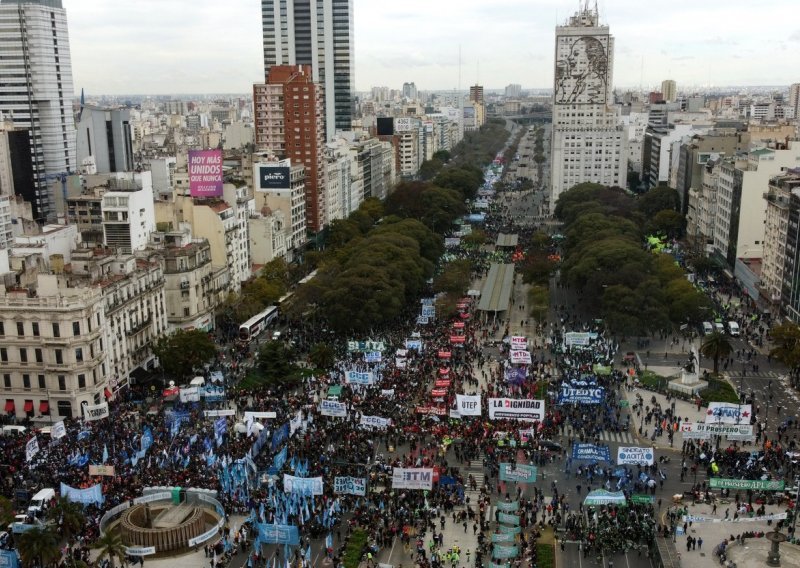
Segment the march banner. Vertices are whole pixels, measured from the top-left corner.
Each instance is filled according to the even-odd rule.
[[[365,496],[366,492],[366,478],[362,478],[346,476],[338,476],[334,478],[334,492],[340,494],[346,494],[360,496]]]
[[[107,402],[104,402],[97,405],[84,405],[83,409],[84,421],[94,421],[109,417],[109,408]]]
[[[563,383],[559,392],[559,404],[568,404],[572,403],[587,404],[600,404],[604,397],[604,387],[590,388],[576,388]]]
[[[512,336],[510,341],[511,349],[514,350],[527,350],[527,338],[523,336]]]
[[[435,318],[436,314],[436,307],[433,305],[423,305],[421,309],[421,316],[426,317],[431,319]]]
[[[495,544],[493,548],[493,558],[515,558],[518,554],[518,549],[517,545],[507,546]]]
[[[182,403],[193,402],[199,402],[201,398],[200,391],[199,387],[196,386],[192,387],[184,387],[180,389],[179,399]]]
[[[564,337],[564,342],[566,346],[586,346],[590,345],[591,335],[590,333],[582,332],[567,332]]]
[[[394,467],[392,474],[392,489],[431,490],[433,481],[433,468],[404,468]]]
[[[68,501],[80,503],[84,505],[95,504],[102,505],[104,501],[104,498],[102,494],[102,484],[97,484],[91,487],[83,489],[78,489],[67,485],[62,482],[60,486],[60,495],[68,500]]]
[[[521,526],[512,526],[501,524],[497,527],[501,533],[516,535],[521,533]]]
[[[521,350],[512,350],[510,353],[510,359],[512,364],[523,364],[530,365],[532,361],[530,352]]]
[[[440,398],[446,396],[447,392],[447,389],[441,388],[439,389],[433,389],[430,394],[434,397],[438,397]]]
[[[440,388],[449,388],[452,384],[450,380],[448,379],[441,379],[435,381],[434,386]]]
[[[320,406],[319,408],[321,415],[335,417],[346,417],[347,413],[346,404],[335,401],[325,399],[320,402]]]
[[[711,424],[718,423],[737,424],[742,423],[749,424],[752,414],[752,407],[748,403],[743,405],[719,402],[710,402],[707,410],[705,424]]]
[[[368,427],[373,429],[384,430],[391,425],[391,419],[377,416],[368,416],[362,415],[360,421],[360,425]]]
[[[727,436],[739,436],[748,438],[753,436],[753,426],[749,424],[710,424],[699,422],[683,422],[679,427],[684,439],[707,439],[714,435]]]
[[[617,459],[617,465],[624,465],[630,464],[634,465],[653,465],[654,461],[654,448],[630,447],[621,446],[618,448]]]
[[[352,370],[345,372],[345,382],[349,384],[364,385],[373,385],[375,381],[373,372],[361,372]]]
[[[411,350],[415,350],[421,353],[423,349],[422,344],[422,340],[418,339],[407,339],[405,342],[406,349]]]
[[[323,477],[305,478],[284,474],[283,478],[284,490],[287,493],[299,493],[303,495],[312,495],[317,496],[323,494]]]
[[[515,512],[519,509],[519,501],[507,502],[502,501],[498,501],[496,504],[497,510],[508,513]]]
[[[492,533],[491,543],[513,543],[515,540],[515,535],[508,533]]]
[[[511,384],[520,385],[527,379],[528,375],[528,367],[507,367],[504,371],[505,381]]]
[[[446,360],[450,359],[452,355],[450,351],[447,351],[441,350],[439,351],[438,352],[438,357],[441,359]]]
[[[448,409],[434,406],[416,406],[415,409],[415,413],[424,415],[445,416],[448,414]]]
[[[512,419],[531,422],[544,420],[545,409],[544,400],[526,399],[489,398],[489,417],[491,420]]]
[[[276,412],[272,411],[244,411],[244,421],[263,419],[273,419],[277,416]]]
[[[66,436],[66,430],[65,426],[64,421],[60,421],[53,424],[51,431],[51,438],[55,439],[59,439]]]
[[[34,435],[26,444],[26,461],[30,462],[33,458],[39,451],[38,439]]]
[[[258,536],[259,540],[266,544],[282,544],[292,546],[296,546],[300,544],[299,532],[297,526],[291,525],[256,523],[256,527],[258,531]]]
[[[367,341],[348,341],[347,343],[349,352],[385,351],[385,343],[382,341],[365,340]]]
[[[501,523],[513,526],[518,526],[520,523],[520,518],[518,515],[500,512],[499,511],[497,516],[499,524]]]
[[[468,395],[456,394],[456,406],[458,413],[462,416],[481,416],[482,412],[481,403],[481,395]]]
[[[275,429],[273,433],[271,444],[271,450],[274,452],[285,441],[289,438],[290,432],[290,427],[288,423],[287,423]]]
[[[537,468],[534,466],[523,464],[500,463],[500,468],[499,479],[502,481],[507,481],[525,483],[532,483],[536,481],[537,477]]]
[[[572,454],[572,459],[575,460],[598,461],[603,461],[610,462],[610,453],[609,448],[610,447],[584,443],[578,443],[573,445]]]

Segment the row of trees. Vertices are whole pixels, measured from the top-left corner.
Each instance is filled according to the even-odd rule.
[[[607,325],[613,332],[624,335],[642,335],[688,323],[697,325],[709,316],[712,307],[707,297],[688,282],[684,272],[669,254],[653,255],[644,248],[645,236],[652,229],[653,219],[677,214],[678,196],[671,188],[657,188],[636,200],[621,189],[588,183],[576,186],[561,196],[554,214],[565,223],[562,274],[566,283],[577,288],[586,305],[598,306]]]

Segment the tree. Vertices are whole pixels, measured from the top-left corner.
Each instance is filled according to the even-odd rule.
[[[298,369],[293,362],[294,358],[292,350],[284,342],[278,341],[269,341],[262,346],[258,353],[258,365],[263,377],[270,382],[282,382],[297,374]]]
[[[450,162],[451,157],[451,153],[447,150],[439,150],[433,154],[433,158],[439,160],[444,163]]]
[[[472,267],[470,261],[464,259],[460,259],[447,263],[441,272],[434,278],[433,287],[433,292],[438,293],[443,292],[447,294],[456,295],[460,297],[469,288]]]
[[[472,232],[462,237],[462,242],[465,246],[474,247],[479,247],[487,242],[488,238],[486,232],[480,229],[474,229]]]
[[[285,259],[278,257],[267,263],[262,269],[260,277],[272,282],[277,282],[283,289],[287,289],[290,284],[290,271],[289,266]]]
[[[56,563],[60,557],[59,542],[57,533],[48,526],[41,527],[37,526],[28,530],[21,534],[18,539],[17,547],[22,563],[25,568],[32,568],[35,566],[46,566]]]
[[[12,523],[14,519],[14,510],[13,503],[7,498],[1,495],[0,496],[0,526],[5,527]]]
[[[530,316],[540,323],[544,323],[547,317],[550,304],[550,300],[549,287],[537,285],[530,288],[528,292],[528,298],[529,312]]]
[[[794,324],[785,324],[774,327],[771,331],[770,334],[774,347],[770,350],[770,355],[788,367],[795,374],[800,366],[800,327]]]
[[[638,209],[644,214],[645,218],[649,219],[653,217],[659,212],[665,210],[678,211],[680,207],[680,197],[678,193],[675,189],[665,186],[659,186],[641,195],[638,199]]]
[[[456,190],[462,197],[462,199],[473,199],[477,194],[478,190],[484,182],[483,173],[478,167],[464,165],[457,167],[451,167],[441,171],[433,181],[434,186]]]
[[[92,544],[92,548],[99,551],[98,561],[108,557],[111,568],[115,568],[115,559],[124,564],[126,560],[126,549],[119,534],[115,532],[107,532]]]
[[[199,330],[178,330],[171,335],[163,337],[154,345],[153,350],[165,372],[169,375],[179,379],[190,375],[192,371],[213,358],[217,354],[216,346],[206,332]]]
[[[86,521],[82,507],[78,504],[70,501],[64,497],[60,497],[54,506],[48,510],[47,516],[49,520],[53,521],[58,528],[59,532],[68,542],[81,531],[84,526]]]
[[[714,364],[713,373],[718,375],[719,365],[719,360],[729,357],[733,349],[732,345],[724,334],[719,332],[714,332],[704,337],[700,349],[700,353],[707,358],[713,359]]]
[[[671,238],[679,238],[683,235],[686,225],[686,218],[678,211],[665,209],[660,211],[655,214],[647,225],[648,229],[648,233],[657,234],[663,234]]]
[[[353,221],[349,219],[336,219],[331,224],[327,236],[327,243],[329,247],[338,248],[344,246],[353,240],[362,236],[359,226]]]
[[[309,359],[316,369],[330,370],[334,365],[336,361],[336,355],[332,346],[327,343],[317,343],[312,348],[309,354]]]
[[[444,165],[442,161],[434,157],[433,159],[424,161],[420,166],[418,173],[421,180],[428,181],[434,178],[442,169]]]

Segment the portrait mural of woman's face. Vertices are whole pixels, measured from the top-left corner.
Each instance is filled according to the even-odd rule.
[[[574,41],[567,56],[558,61],[556,67],[556,100],[560,103],[604,103],[605,99],[608,64],[605,46],[597,38],[589,36],[583,36]]]

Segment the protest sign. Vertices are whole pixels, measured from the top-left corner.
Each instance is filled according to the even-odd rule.
[[[489,398],[489,418],[493,420],[504,419],[515,419],[523,421],[542,421],[544,418],[544,400],[524,399],[494,398]]]

